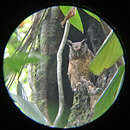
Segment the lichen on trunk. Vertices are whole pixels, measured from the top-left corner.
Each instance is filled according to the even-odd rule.
[[[91,112],[90,105],[90,96],[89,96],[86,84],[80,84],[77,90],[75,91],[74,92],[73,106],[72,106],[70,115],[69,116],[68,122],[66,127],[69,128],[74,127],[78,127],[83,125],[91,121],[93,113]]]

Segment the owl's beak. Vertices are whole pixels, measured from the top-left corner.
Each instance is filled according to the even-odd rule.
[[[80,49],[81,48],[77,46],[75,47],[74,48],[75,51],[79,51]]]

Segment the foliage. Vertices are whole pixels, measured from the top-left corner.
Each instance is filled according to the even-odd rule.
[[[30,118],[41,124],[48,125],[49,124],[44,115],[40,112],[38,108],[35,104],[31,103],[26,100],[25,100],[21,97],[17,95],[17,96],[11,93],[10,94],[10,95],[13,99],[15,103],[25,115],[26,115]]]
[[[80,16],[78,11],[76,8],[76,15],[73,17],[69,19],[70,23],[80,31],[81,31],[83,34],[84,30]],[[66,16],[68,12],[72,7],[73,6],[60,6],[61,11],[63,12],[64,16]],[[93,13],[87,10],[83,9],[86,13],[95,19],[99,22],[101,22],[100,18],[96,15]]]
[[[5,55],[8,53],[9,56],[11,56],[21,44],[21,42],[23,38],[28,30],[32,23],[32,17],[31,16],[27,18],[23,21],[21,23],[12,34],[9,40],[5,50]]]
[[[11,36],[6,47],[5,54],[6,55],[6,53],[8,52],[8,55],[11,56],[15,51],[17,47],[20,45],[20,41],[18,40],[16,32],[13,33]],[[6,52],[6,51],[8,51]]]
[[[70,23],[79,30],[79,31],[84,32],[82,22],[77,9],[76,10],[76,15],[73,17],[69,19]],[[60,6],[61,11],[63,12],[64,16],[66,16],[68,12],[72,7],[73,6]]]
[[[29,28],[32,24],[32,16],[27,17],[26,19],[21,22],[17,28],[19,31],[17,32],[21,33],[25,33]],[[22,38],[22,37],[21,36],[21,38]]]
[[[123,55],[123,51],[119,40],[114,32],[113,32],[108,39],[103,45],[96,55],[96,56],[91,63],[89,67],[90,71],[91,71],[96,75],[100,75],[102,73],[104,69],[108,69],[109,68],[114,64],[115,64],[118,59]]]
[[[105,90],[102,95],[99,99],[95,107],[95,111],[94,115],[93,120],[97,118],[103,114],[113,103],[116,99],[121,88],[121,87],[123,80],[124,75],[125,67],[123,64],[122,66],[120,66],[116,74],[114,76],[112,81],[111,79],[111,81]]]
[[[35,64],[41,61],[42,59],[42,61],[47,58],[37,53],[32,53],[29,57],[28,55],[30,54],[22,52],[20,53],[13,55],[15,56],[5,58],[4,61],[4,74],[5,80],[7,79],[10,73],[18,73],[22,67],[23,66],[30,63]]]

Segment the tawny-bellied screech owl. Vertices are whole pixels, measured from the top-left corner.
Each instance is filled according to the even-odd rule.
[[[89,65],[92,60],[94,56],[92,52],[88,47],[86,41],[88,40],[86,39],[83,40],[79,42],[76,42],[72,43],[72,41],[68,40],[67,42],[69,46],[70,50],[69,55],[69,62],[68,71],[68,75],[71,85],[73,91],[74,91],[78,88],[76,88],[80,82],[82,77],[83,78],[87,80],[87,81],[91,81],[91,77],[92,73],[89,70]]]
[[[70,81],[72,90],[74,91],[78,90],[78,88],[83,86],[84,85],[85,85],[87,89],[90,96],[90,107],[92,111],[95,105],[95,104],[102,92],[102,90],[101,89],[96,87],[94,82],[95,76],[91,71],[90,73],[89,66],[91,62],[94,57],[94,55],[90,49],[88,47],[86,41],[87,43],[87,39],[85,39],[79,42],[75,42],[73,44],[72,41],[68,40],[68,44],[70,49],[69,56],[68,76]]]

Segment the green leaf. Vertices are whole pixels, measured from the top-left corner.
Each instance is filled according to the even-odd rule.
[[[94,120],[100,116],[113,104],[117,97],[121,88],[123,82],[125,67],[123,64],[122,67],[121,65],[111,81],[108,85],[106,89],[104,91],[100,98],[98,100],[95,106],[95,111],[93,119]]]
[[[46,60],[46,57],[39,54],[40,55],[36,54],[38,55],[32,55],[29,57],[28,58],[28,53],[22,53],[24,52],[13,55],[15,56],[5,58],[4,61],[4,76],[6,80],[6,77],[11,73],[18,73],[23,65],[31,63],[34,64],[38,63],[38,62]]]
[[[13,45],[12,47],[12,44],[8,43],[6,47],[7,50],[8,48],[8,52],[10,56],[14,53],[15,49]]]
[[[24,66],[25,62],[24,61],[25,55],[22,54],[24,53],[20,54],[22,53],[18,54],[17,54],[11,57],[8,57],[4,59],[4,78],[8,77],[9,74],[14,72],[15,73],[19,72],[19,71],[23,64]]]
[[[76,15],[69,19],[70,23],[80,31],[83,33],[84,31],[82,23],[78,10],[76,8]],[[68,12],[72,7],[73,6],[60,6],[61,11],[63,12],[64,16],[66,16]]]
[[[94,18],[99,22],[101,22],[100,18],[95,14],[87,10],[83,9],[87,14]]]
[[[37,106],[37,105],[34,104],[26,100],[25,100],[19,96],[15,95],[11,93],[10,94],[11,98],[12,97],[16,104],[23,113],[30,118],[41,124],[48,125],[49,124],[47,119],[46,118],[40,111]]]
[[[115,34],[115,33],[112,32],[111,35],[109,35],[108,39],[104,41],[103,45],[102,46],[98,52],[97,52],[96,56],[91,63],[89,67],[90,71],[92,72],[96,75],[100,75],[103,71],[103,70],[108,68],[112,66],[123,54],[123,51],[119,40]]]
[[[6,47],[6,49],[9,51],[7,51],[9,54],[10,57],[15,51],[18,46],[19,46],[20,42],[18,41],[16,33],[15,32],[13,33],[12,34],[10,38]],[[5,51],[5,53],[6,53],[6,52]]]

